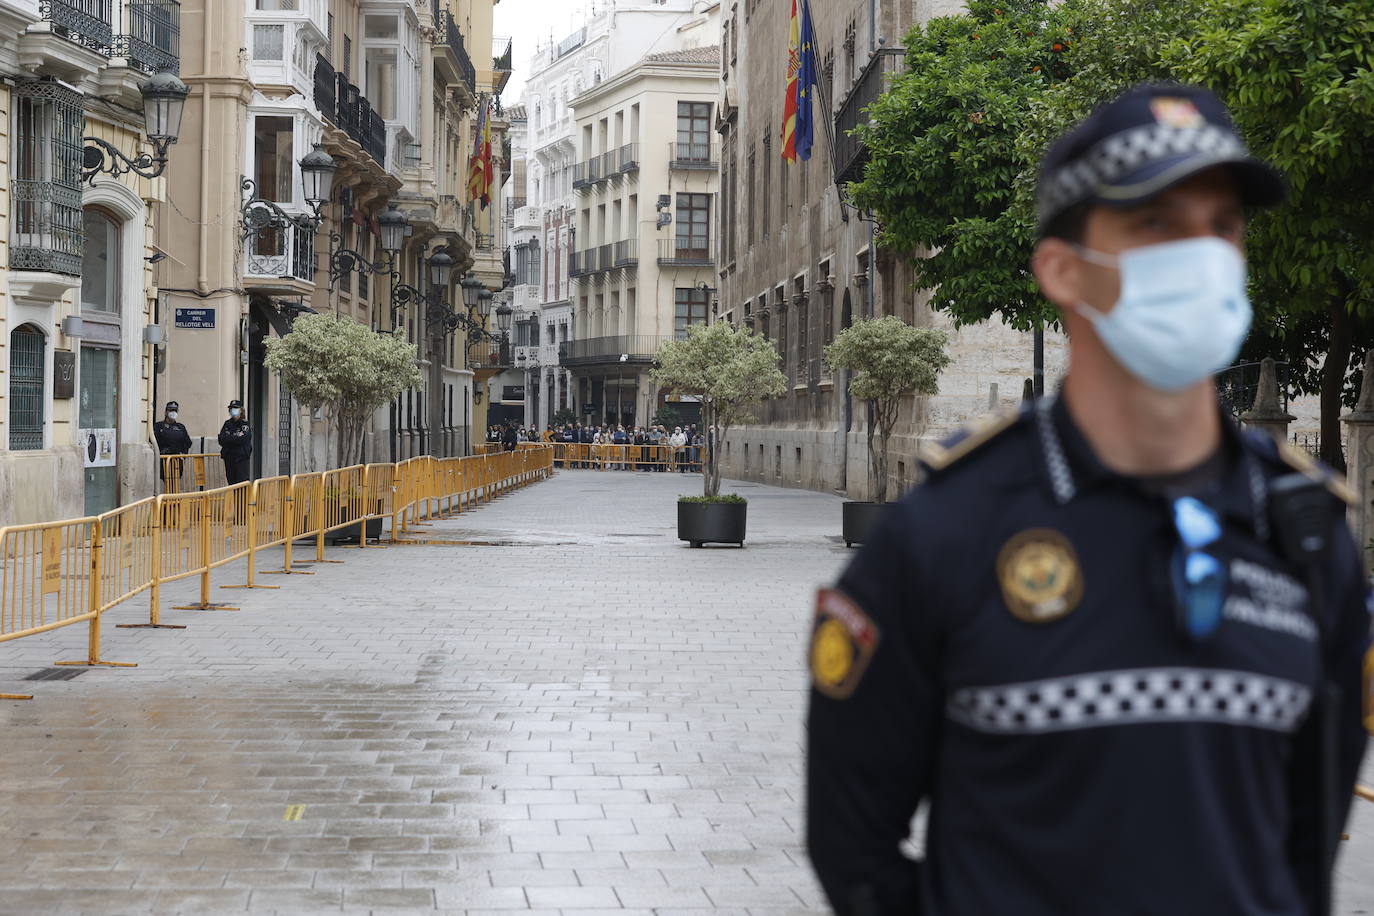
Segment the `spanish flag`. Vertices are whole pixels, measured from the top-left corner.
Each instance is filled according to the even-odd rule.
[[[792,0],[789,39],[789,51],[781,151],[783,159],[788,161],[809,160],[814,139],[814,123],[811,100],[812,90],[817,86],[817,72],[814,33],[807,0]]]
[[[480,201],[483,210],[490,204],[490,191],[493,181],[492,153],[489,102],[484,100],[480,110],[476,133],[476,141],[469,166],[468,189],[470,201]]]

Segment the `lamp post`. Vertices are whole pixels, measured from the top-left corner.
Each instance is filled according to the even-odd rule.
[[[83,137],[83,180],[93,184],[95,177],[103,172],[115,177],[128,173],[151,179],[163,175],[168,161],[168,147],[177,141],[188,88],[174,73],[165,71],[155,74],[138,86],[144,105],[145,131],[154,149],[131,158],[110,143],[98,137],[89,136]]]

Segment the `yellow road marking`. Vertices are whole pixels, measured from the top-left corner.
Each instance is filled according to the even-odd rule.
[[[284,821],[300,821],[306,806],[302,805],[291,805],[286,808],[283,818]]]

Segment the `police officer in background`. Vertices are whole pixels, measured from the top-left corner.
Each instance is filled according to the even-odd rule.
[[[189,453],[192,442],[186,427],[178,421],[179,405],[177,401],[170,401],[166,403],[164,419],[154,423],[153,428],[155,440],[160,455],[184,455]],[[182,461],[177,460],[162,462],[161,475],[164,482],[164,492],[177,492],[174,488],[180,483],[182,472]]]
[[[224,462],[227,483],[231,485],[251,479],[251,466],[250,461],[253,449],[253,431],[243,416],[242,401],[235,399],[228,404],[229,417],[222,426],[218,436],[218,441],[221,448],[221,455]]]
[[[1040,238],[1031,263],[1042,292],[1061,310],[1072,361],[1058,396],[983,422],[925,453],[925,481],[891,511],[833,589],[820,592],[812,636],[807,798],[809,851],[824,890],[839,914],[1242,916],[1327,913],[1332,862],[1366,740],[1361,724],[1361,660],[1370,633],[1361,559],[1343,521],[1345,486],[1302,454],[1239,429],[1219,406],[1211,374],[1233,362],[1250,324],[1242,249],[1246,207],[1277,205],[1285,192],[1278,174],[1248,155],[1224,107],[1210,91],[1186,86],[1142,86],[1103,106],[1050,148],[1038,184]],[[920,803],[929,805],[922,861],[903,854]]]

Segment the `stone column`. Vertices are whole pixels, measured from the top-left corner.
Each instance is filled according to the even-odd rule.
[[[1276,367],[1275,361],[1271,358],[1266,358],[1261,361],[1260,374],[1256,397],[1251,409],[1242,414],[1240,418],[1245,426],[1265,433],[1281,442],[1287,442],[1288,425],[1296,418],[1283,410],[1279,397]]]
[[[1358,503],[1348,511],[1348,520],[1357,545],[1364,560],[1367,574],[1371,569],[1371,553],[1364,549],[1374,535],[1374,513],[1370,510],[1374,501],[1374,348],[1366,353],[1360,395],[1354,410],[1342,419],[1346,428],[1347,481],[1358,497]]]

